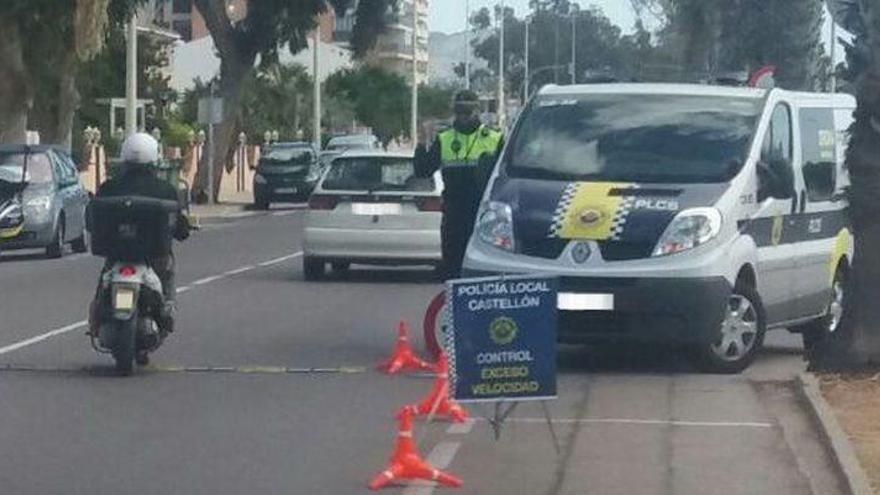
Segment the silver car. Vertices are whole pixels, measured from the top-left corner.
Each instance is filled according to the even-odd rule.
[[[22,169],[27,157],[27,186],[23,193],[24,214],[25,220],[22,231],[16,236],[2,241],[0,251],[12,249],[43,248],[50,259],[63,256],[65,244],[70,244],[74,252],[84,252],[88,249],[85,228],[85,211],[89,198],[81,184],[76,168],[67,154],[53,147],[45,145],[28,146],[22,145],[1,145],[0,150],[0,168]]]
[[[345,271],[351,263],[378,264],[429,264],[437,266],[441,263],[440,227],[442,212],[442,181],[438,172],[428,179],[415,177],[412,154],[391,153],[363,150],[344,153],[333,161],[318,184],[310,199],[306,222],[303,264],[306,280],[315,280],[323,277],[327,263],[331,264],[334,270]]]

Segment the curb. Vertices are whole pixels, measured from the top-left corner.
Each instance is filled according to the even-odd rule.
[[[821,394],[818,379],[811,373],[803,372],[797,376],[798,389],[809,404],[811,413],[820,426],[820,433],[832,452],[832,457],[840,473],[845,481],[846,487],[852,495],[874,495],[874,492],[863,469],[856,456],[855,451],[848,437],[838,422],[834,413],[830,406]]]

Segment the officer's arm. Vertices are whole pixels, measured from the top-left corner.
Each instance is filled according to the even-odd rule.
[[[414,166],[417,177],[424,178],[430,177],[439,169],[441,164],[440,145],[439,138],[436,138],[428,150],[423,144],[419,144],[415,150],[414,161]]]

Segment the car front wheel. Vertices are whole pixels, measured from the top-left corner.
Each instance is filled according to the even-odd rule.
[[[712,338],[693,349],[695,364],[704,372],[731,374],[741,372],[753,362],[762,345],[766,326],[765,314],[759,295],[753,287],[743,284],[735,287],[724,307],[723,320]]]
[[[315,281],[323,278],[325,271],[325,261],[311,257],[303,257],[303,264],[304,276],[307,281]]]
[[[846,289],[847,274],[844,268],[839,268],[836,273],[832,286],[832,295],[825,315],[821,318],[795,328],[795,333],[801,333],[805,350],[808,352],[814,348],[823,341],[831,337],[840,328],[848,295]]]
[[[52,259],[61,258],[64,253],[64,237],[65,233],[64,228],[64,219],[63,217],[59,219],[52,239],[46,249],[46,257]]]

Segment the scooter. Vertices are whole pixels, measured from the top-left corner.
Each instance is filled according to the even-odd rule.
[[[132,375],[137,365],[146,366],[149,362],[149,353],[156,351],[173,329],[173,316],[167,308],[161,280],[148,261],[171,255],[171,236],[182,240],[181,227],[175,224],[179,207],[178,202],[131,196],[93,199],[89,206],[89,222],[92,234],[92,253],[109,259],[101,276],[94,308],[90,312],[90,318],[98,318],[95,322],[90,321],[90,336],[93,348],[98,352],[112,354],[117,372],[124,376]],[[188,232],[190,225],[182,226]]]

